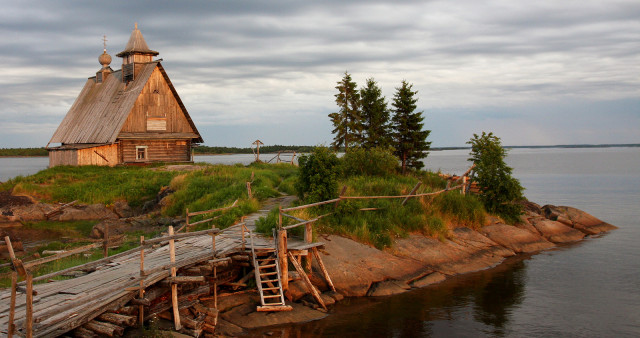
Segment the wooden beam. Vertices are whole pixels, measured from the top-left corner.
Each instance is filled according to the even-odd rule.
[[[180,322],[180,318],[178,300],[177,288],[177,284],[172,284],[171,287],[172,302],[174,322],[176,330],[181,330],[182,326]],[[169,240],[170,254],[170,260],[171,264],[175,264],[175,246],[174,239]],[[171,277],[176,277],[176,268],[172,266],[171,271]],[[169,237],[172,237],[174,234],[173,227],[169,225]]]
[[[178,234],[171,234],[168,236],[161,237],[150,239],[144,241],[144,245],[164,242],[172,240],[191,237],[203,235],[205,234],[216,233],[220,232],[220,230],[216,228],[212,229],[209,229],[195,232]]]
[[[319,254],[317,247],[313,247],[311,250],[316,259],[325,279],[329,285],[332,291],[336,292],[336,289],[324,264]]]
[[[291,261],[294,267],[302,278],[305,284],[312,295],[323,309],[327,310],[326,306],[320,295],[318,290],[313,285],[301,266],[297,261],[294,256],[290,253],[288,253]]]
[[[419,181],[418,182],[410,192],[409,195],[413,195],[417,192],[418,188],[423,184],[421,183],[423,182]],[[403,207],[407,203],[410,197],[406,197],[401,204]]]

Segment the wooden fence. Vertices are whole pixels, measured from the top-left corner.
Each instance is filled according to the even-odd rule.
[[[333,214],[333,212],[328,213],[309,220],[305,220],[286,213],[292,211],[305,209],[322,205],[333,204],[335,209],[341,201],[350,200],[389,199],[403,199],[400,205],[404,206],[410,198],[416,198],[428,196],[435,196],[450,191],[460,189],[464,195],[468,190],[468,176],[475,167],[475,163],[458,179],[453,182],[455,183],[462,180],[462,184],[451,187],[449,181],[446,188],[436,192],[416,193],[423,182],[418,182],[407,195],[382,196],[342,196],[346,191],[346,185],[342,190],[338,198],[294,207],[285,208],[279,207],[279,214],[277,236],[277,245],[280,252],[287,252],[287,230],[302,226],[305,226],[304,235],[304,242],[311,244],[313,240],[313,224],[320,219]],[[317,260],[331,287],[335,291],[327,272],[318,255],[317,248],[313,247],[309,249],[318,258]],[[288,274],[287,269],[283,269],[282,283],[284,288],[288,290]],[[299,222],[292,225],[283,226],[283,216]],[[288,266],[287,255],[281,255],[280,260],[280,266]],[[309,253],[306,260],[307,270],[311,271],[311,263],[312,257]],[[377,210],[377,208],[362,208],[361,211],[366,211]]]
[[[238,200],[235,200],[231,206],[203,211],[193,212],[190,213],[188,208],[186,208],[186,218],[185,225],[179,228],[176,232],[180,232],[184,230],[188,232],[196,225],[205,223],[210,222],[221,217],[223,214],[215,216],[205,219],[191,223],[191,218],[195,216],[203,215],[218,212],[223,212],[229,210],[238,206],[237,204]],[[250,186],[248,183],[249,193],[250,195]]]

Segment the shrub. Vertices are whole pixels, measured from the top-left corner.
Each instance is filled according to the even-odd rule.
[[[486,213],[482,203],[474,195],[464,195],[457,191],[450,191],[436,196],[433,200],[433,207],[443,215],[446,215],[459,224],[475,228],[481,227],[485,221]]]
[[[523,189],[518,180],[511,176],[513,169],[505,164],[504,159],[508,153],[502,146],[500,139],[491,132],[487,134],[483,131],[481,136],[474,134],[468,144],[471,144],[470,160],[476,165],[471,176],[472,180],[477,182],[481,191],[480,198],[484,205],[487,211],[498,214],[507,221],[513,222],[517,222],[522,211],[521,205],[513,203],[523,198]]]
[[[335,153],[331,152],[327,147],[316,147],[312,153],[299,158],[299,175],[296,184],[296,190],[299,197],[310,202],[314,202],[333,199],[337,196],[339,165],[339,161]]]
[[[352,149],[347,153],[346,153],[342,159],[343,172],[345,176],[361,175],[380,176],[388,176],[395,173],[398,163],[397,159],[389,149],[375,147],[371,149],[358,148]]]

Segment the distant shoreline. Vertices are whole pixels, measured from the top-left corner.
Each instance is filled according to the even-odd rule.
[[[505,146],[504,148],[509,149],[558,149],[562,148],[571,149],[600,148],[619,148],[640,147],[640,143],[634,144],[592,144],[546,145],[509,146]],[[2,153],[7,153],[26,148],[2,148],[0,151],[0,158],[12,158],[35,157],[47,157],[47,155],[6,155]],[[194,156],[214,156],[221,155],[252,154],[251,152],[234,152],[212,153],[200,153],[194,152]],[[470,149],[470,147],[432,147],[430,151],[461,150]],[[266,151],[262,154],[277,154],[277,151]],[[235,148],[229,147],[226,149],[234,149],[243,150],[246,148]],[[303,147],[308,148],[314,148],[310,146],[300,146],[301,149]],[[301,151],[298,153],[303,153],[306,151]]]

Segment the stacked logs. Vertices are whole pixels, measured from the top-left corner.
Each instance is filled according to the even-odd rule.
[[[104,313],[73,331],[74,337],[121,336],[127,328],[138,325],[139,307],[143,306],[144,321],[154,318],[160,318],[173,321],[171,290],[171,284],[178,284],[178,304],[180,319],[182,326],[181,332],[195,337],[206,336],[213,336],[218,319],[218,310],[203,304],[200,300],[210,303],[213,299],[213,304],[217,304],[217,297],[218,289],[222,286],[227,286],[235,290],[239,284],[243,284],[247,280],[239,279],[239,270],[248,263],[248,257],[244,255],[235,255],[230,258],[215,259],[201,264],[180,269],[179,275],[167,278],[145,289],[143,298],[132,300],[116,311]]]

